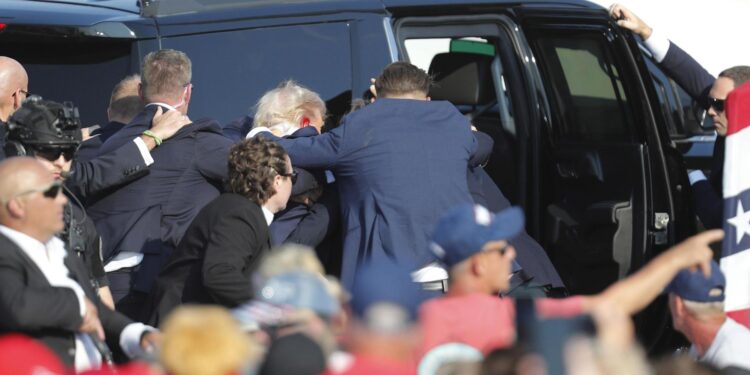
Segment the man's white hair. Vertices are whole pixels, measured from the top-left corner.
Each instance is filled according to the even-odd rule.
[[[320,111],[321,116],[325,117],[326,111],[325,104],[318,94],[300,85],[292,80],[287,80],[280,83],[278,87],[269,91],[263,95],[256,105],[256,111],[253,122],[253,127],[265,127],[271,129],[275,134],[288,135],[299,129],[303,117],[311,115],[314,110]]]

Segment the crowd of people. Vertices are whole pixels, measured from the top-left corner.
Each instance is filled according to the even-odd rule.
[[[542,247],[525,232],[524,211],[511,205],[496,185],[488,186],[484,166],[492,149],[492,138],[480,132],[449,102],[429,101],[431,77],[406,61],[389,64],[372,83],[372,102],[357,101],[338,126],[324,130],[327,108],[317,92],[287,80],[260,98],[253,113],[223,127],[211,119],[192,121],[188,116],[192,93],[190,58],[180,51],[163,49],[144,56],[140,74],[126,77],[113,88],[107,112],[109,123],[97,128],[82,128],[76,107],[29,95],[29,77],[20,62],[0,56],[0,203],[0,374],[159,374],[184,375],[277,374],[689,374],[750,373],[750,331],[724,314],[726,282],[709,245],[722,239],[723,231],[709,228],[660,254],[642,268],[596,295],[570,296]],[[665,70],[695,98],[706,102],[720,137],[727,133],[723,101],[731,90],[750,79],[750,66],[727,69],[715,80],[682,50],[655,32],[627,8],[615,4],[609,10],[620,26],[639,35]],[[631,317],[667,292],[673,327],[691,344],[689,351],[653,362],[636,340]],[[721,227],[720,176],[690,172],[698,215],[707,228]],[[724,145],[719,137],[714,157],[720,172]]]

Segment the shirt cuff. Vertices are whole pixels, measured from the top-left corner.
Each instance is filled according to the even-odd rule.
[[[651,52],[655,60],[660,63],[663,61],[670,47],[671,42],[666,37],[661,35],[657,30],[652,30],[652,34],[648,39],[644,41],[646,46]]]
[[[250,139],[252,138],[259,133],[264,132],[271,132],[271,130],[269,128],[260,126],[254,128],[247,134],[246,139]]]
[[[703,180],[707,180],[706,176],[704,174],[701,170],[695,170],[688,173],[688,176],[691,186],[698,182]]]
[[[139,150],[143,158],[146,165],[147,166],[149,166],[154,163],[154,161],[145,143],[140,137],[137,137],[133,139],[134,144],[135,143]]]
[[[156,331],[156,329],[139,322],[135,322],[126,326],[121,333],[119,342],[122,349],[130,359],[144,356],[145,353],[140,344],[142,336],[145,332]]]

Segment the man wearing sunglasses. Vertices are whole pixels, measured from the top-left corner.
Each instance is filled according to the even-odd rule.
[[[144,349],[155,344],[159,339],[159,334],[140,323],[134,323],[124,316],[104,306],[89,282],[89,272],[81,260],[67,251],[65,245],[56,235],[64,229],[64,212],[67,200],[63,194],[61,181],[55,179],[41,162],[29,157],[13,157],[0,163],[0,256],[0,332],[19,332],[36,338],[53,350],[67,366],[74,367],[78,371],[99,367],[109,354],[103,340],[112,348],[119,347],[129,356],[142,355]]]
[[[14,111],[18,109],[29,94],[28,91],[28,76],[22,65],[12,58],[0,56],[0,160],[5,158],[4,148],[7,130],[7,121]]]
[[[723,209],[722,190],[725,139],[727,128],[727,118],[724,106],[725,101],[730,92],[750,80],[750,66],[736,66],[722,71],[716,79],[688,54],[664,36],[656,32],[635,14],[620,4],[613,4],[610,8],[610,15],[617,20],[618,25],[639,35],[663,70],[683,88],[697,103],[704,103],[707,112],[712,118],[718,136],[714,146],[710,177],[708,179],[701,170],[690,171],[688,176],[694,191],[693,196],[697,214],[706,228],[721,228],[723,223]]]
[[[524,216],[521,208],[511,207],[493,215],[484,206],[467,204],[451,209],[440,219],[433,233],[430,249],[438,260],[445,264],[449,272],[449,288],[445,296],[427,301],[421,307],[420,314],[423,336],[420,357],[443,344],[458,343],[468,345],[486,354],[494,348],[511,346],[516,339],[514,302],[509,298],[499,298],[498,294],[509,290],[511,265],[517,250],[508,242],[523,232]],[[664,252],[634,274],[614,284],[599,294],[590,296],[578,296],[561,299],[538,299],[536,305],[540,316],[562,318],[590,312],[602,304],[616,306],[629,315],[644,308],[662,292],[664,288],[681,269],[699,266],[703,271],[710,270],[712,251],[707,245],[724,237],[721,229],[704,232],[681,243]]]

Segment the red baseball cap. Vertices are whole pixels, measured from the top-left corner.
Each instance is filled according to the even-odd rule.
[[[0,375],[64,375],[68,374],[60,359],[45,345],[29,337],[19,334],[11,334],[0,337]]]

